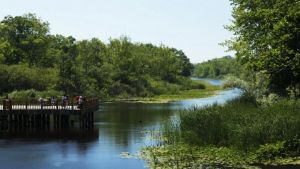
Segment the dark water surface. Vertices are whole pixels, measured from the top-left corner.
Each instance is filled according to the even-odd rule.
[[[240,94],[239,90],[228,90],[220,93],[219,95],[202,99],[193,99],[170,103],[158,104],[126,103],[104,103],[100,105],[99,111],[95,113],[95,132],[89,132],[70,131],[32,134],[23,132],[15,133],[5,136],[2,135],[0,139],[0,168],[9,169],[54,169],[58,168],[63,169],[94,169],[98,168],[109,169],[139,169],[145,167],[145,162],[137,159],[127,159],[120,156],[121,152],[137,153],[141,147],[146,146],[149,141],[145,136],[145,131],[154,130],[166,120],[176,117],[179,112],[175,111],[193,106],[202,106],[208,104],[219,103],[221,104],[228,100],[232,99]]]

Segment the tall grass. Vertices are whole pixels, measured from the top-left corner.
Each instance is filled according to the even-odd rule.
[[[210,145],[236,147],[245,150],[258,147],[259,145],[292,139],[300,136],[300,102],[294,102],[283,100],[268,106],[262,106],[258,105],[254,102],[250,102],[248,98],[243,97],[238,99],[231,101],[224,105],[216,105],[199,108],[195,108],[188,110],[182,112],[180,116],[180,126],[181,136],[185,142],[198,145]]]
[[[300,102],[282,100],[272,104],[260,105],[251,97],[244,96],[229,102],[224,105],[215,105],[204,107],[195,107],[188,110],[182,111],[178,119],[164,123],[162,127],[161,141],[163,139],[162,146],[160,141],[157,146],[144,148],[144,158],[147,159],[148,163],[151,168],[257,168],[252,165],[263,164],[277,165],[294,164],[299,164],[300,146]]]

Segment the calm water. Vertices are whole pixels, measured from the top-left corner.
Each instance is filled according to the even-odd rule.
[[[145,167],[145,162],[137,159],[127,159],[120,156],[121,152],[137,153],[142,146],[147,145],[149,141],[145,137],[145,131],[153,130],[166,120],[176,117],[177,113],[176,110],[184,109],[193,106],[202,106],[208,104],[219,103],[221,104],[228,100],[232,99],[240,94],[239,90],[228,90],[220,93],[219,95],[208,98],[186,100],[177,102],[161,104],[121,103],[105,103],[100,105],[99,111],[95,113],[95,132],[84,133],[77,131],[72,131],[57,133],[43,133],[31,135],[28,133],[15,133],[8,136],[2,136],[0,140],[0,162],[1,168],[13,169],[18,168],[22,169],[26,168],[39,169],[53,169],[57,168],[66,169],[92,169],[96,168],[111,169],[140,169]]]

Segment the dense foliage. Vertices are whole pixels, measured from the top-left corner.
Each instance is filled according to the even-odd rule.
[[[188,77],[191,73],[193,67],[186,55],[180,50],[163,46],[157,46],[150,44],[135,43],[131,42],[129,38],[125,37],[118,39],[110,39],[109,43],[104,43],[100,40],[96,38],[78,41],[72,37],[67,37],[60,35],[51,35],[49,32],[49,24],[41,20],[32,14],[28,14],[21,16],[6,16],[0,23],[0,82],[0,94],[11,92],[15,90],[23,90],[34,89],[39,91],[50,90],[62,91],[70,95],[74,94],[99,95],[103,97],[118,96],[150,96],[158,94],[167,93],[164,89],[173,86],[179,90],[193,87],[192,83]]]
[[[234,58],[229,56],[225,56],[225,57],[213,59],[202,63],[196,64],[194,70],[193,75],[194,77],[207,78],[222,78],[228,75],[231,75],[238,76],[241,74],[242,68],[241,64]]]
[[[300,93],[300,11],[300,0],[272,0],[268,1],[262,0],[230,0],[233,7],[233,24],[227,28],[235,34],[235,38],[228,42],[229,48],[232,50],[236,51],[236,56],[252,70],[264,74],[264,80],[268,82],[268,87],[271,91],[285,97],[288,93],[287,88],[291,89],[294,94],[299,97]]]

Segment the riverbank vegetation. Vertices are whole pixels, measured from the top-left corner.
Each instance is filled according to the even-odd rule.
[[[300,102],[296,101],[292,102],[287,100],[282,100],[270,105],[262,105],[258,103],[252,98],[244,96],[227,103],[224,105],[215,105],[199,108],[196,107],[180,112],[180,120],[167,123],[162,126],[162,132],[159,138],[163,146],[153,147],[149,147],[145,149],[144,156],[152,167],[173,168],[196,168],[200,166],[244,168],[250,168],[259,165],[271,165],[300,164],[300,112]]]
[[[162,94],[149,97],[136,97],[126,96],[116,97],[110,98],[103,101],[109,102],[113,101],[114,102],[131,102],[152,103],[164,103],[188,99],[202,98],[211,96],[216,95],[219,91],[223,90],[222,86],[218,85],[213,85],[203,80],[192,80],[190,84],[187,84],[183,86],[173,85],[167,86],[164,88],[162,88],[163,92],[160,92],[164,94]],[[192,85],[192,88],[187,86]]]
[[[196,67],[194,75],[201,77],[223,77],[221,69],[234,64],[230,62],[239,62],[240,66],[238,77],[234,77],[234,71],[227,71],[231,74],[225,87],[239,87],[243,92],[242,96],[223,105],[214,105],[200,108],[196,107],[181,112],[177,120],[167,123],[161,128],[162,132],[158,135],[159,141],[156,146],[150,146],[144,149],[142,156],[148,160],[151,168],[264,168],[268,165],[275,166],[287,164],[286,168],[300,168],[300,83],[299,26],[300,16],[298,11],[300,10],[299,0],[264,1],[260,0],[253,1],[247,0],[230,0],[233,7],[233,23],[226,28],[233,32],[235,37],[224,43],[231,50],[235,51],[237,60],[227,57],[210,61]]]

